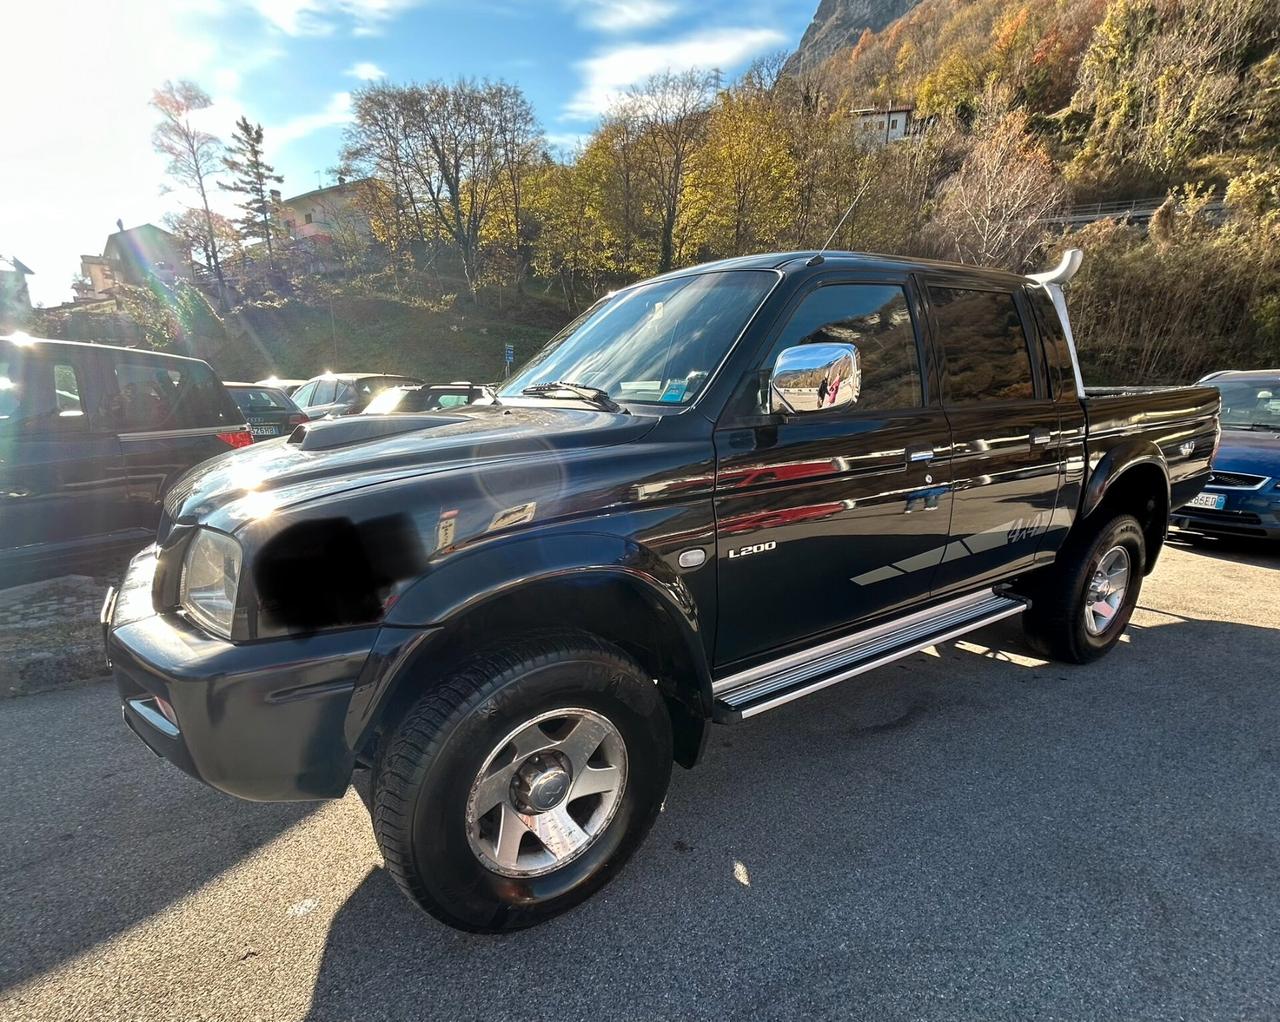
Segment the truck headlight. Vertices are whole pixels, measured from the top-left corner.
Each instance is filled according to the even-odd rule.
[[[202,528],[195,533],[188,547],[184,558],[179,587],[179,603],[191,617],[210,631],[224,638],[230,638],[242,563],[242,553],[238,542],[225,534]]]

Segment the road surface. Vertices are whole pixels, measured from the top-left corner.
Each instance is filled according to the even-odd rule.
[[[404,901],[382,869],[360,798],[306,805],[248,805],[211,792],[150,755],[123,726],[108,684],[0,702],[0,870],[0,1017],[8,1020],[379,1019],[1061,1019],[1276,1018],[1280,1010],[1280,556],[1274,551],[1170,548],[1123,642],[1106,661],[1083,669],[1043,663],[1028,654],[1016,624],[1003,624],[713,735],[703,767],[676,772],[666,808],[647,844],[613,885],[583,907],[541,928],[508,937],[465,936],[437,924]]]

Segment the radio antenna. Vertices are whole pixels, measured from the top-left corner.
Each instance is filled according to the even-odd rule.
[[[828,249],[832,242],[847,219],[862,197],[869,186],[869,179],[864,181],[857,194],[849,205],[828,237],[818,254],[819,256]]]

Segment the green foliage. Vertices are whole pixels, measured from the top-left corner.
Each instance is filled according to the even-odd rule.
[[[1091,112],[1091,125],[1070,172],[1081,188],[1100,194],[1166,187],[1189,179],[1194,160],[1208,153],[1248,145],[1275,114],[1268,82],[1274,82],[1275,68],[1261,59],[1272,55],[1280,34],[1280,7],[1271,0],[1113,0],[1096,32],[1082,66],[1074,106]]]
[[[1205,188],[1190,188],[1171,196],[1148,232],[1113,221],[1099,221],[1064,239],[1064,244],[1082,248],[1087,256],[1068,296],[1086,383],[1182,383],[1215,369],[1280,364],[1280,228],[1276,221],[1274,192],[1260,203],[1255,198],[1276,185],[1274,175],[1259,188],[1259,179],[1232,185],[1231,194],[1251,203],[1220,226],[1205,215],[1210,193]]]
[[[274,172],[274,167],[266,163],[263,150],[264,132],[261,124],[254,125],[244,115],[236,123],[228,153],[222,160],[225,170],[233,176],[231,183],[219,182],[219,187],[244,197],[237,205],[244,215],[234,221],[240,238],[246,241],[259,241],[265,243],[269,261],[274,258],[274,236],[279,232],[275,222],[276,206],[270,194],[270,185],[282,183],[284,178]]]

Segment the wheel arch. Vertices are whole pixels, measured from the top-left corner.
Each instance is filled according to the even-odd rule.
[[[1144,574],[1150,574],[1164,545],[1170,511],[1170,482],[1167,462],[1159,448],[1149,441],[1137,441],[1109,450],[1099,462],[1090,477],[1083,503],[1083,518],[1096,523],[1101,515],[1127,512],[1137,518],[1143,530],[1146,550]]]
[[[411,643],[390,672],[374,718],[382,724],[395,719],[414,701],[432,667],[458,659],[497,636],[566,627],[589,632],[622,648],[659,683],[672,718],[677,763],[692,767],[700,754],[711,709],[711,672],[691,593],[680,576],[656,554],[634,542],[617,537],[578,533],[551,537],[530,537],[458,557],[410,588],[389,612],[386,625],[422,629],[419,641]]]

